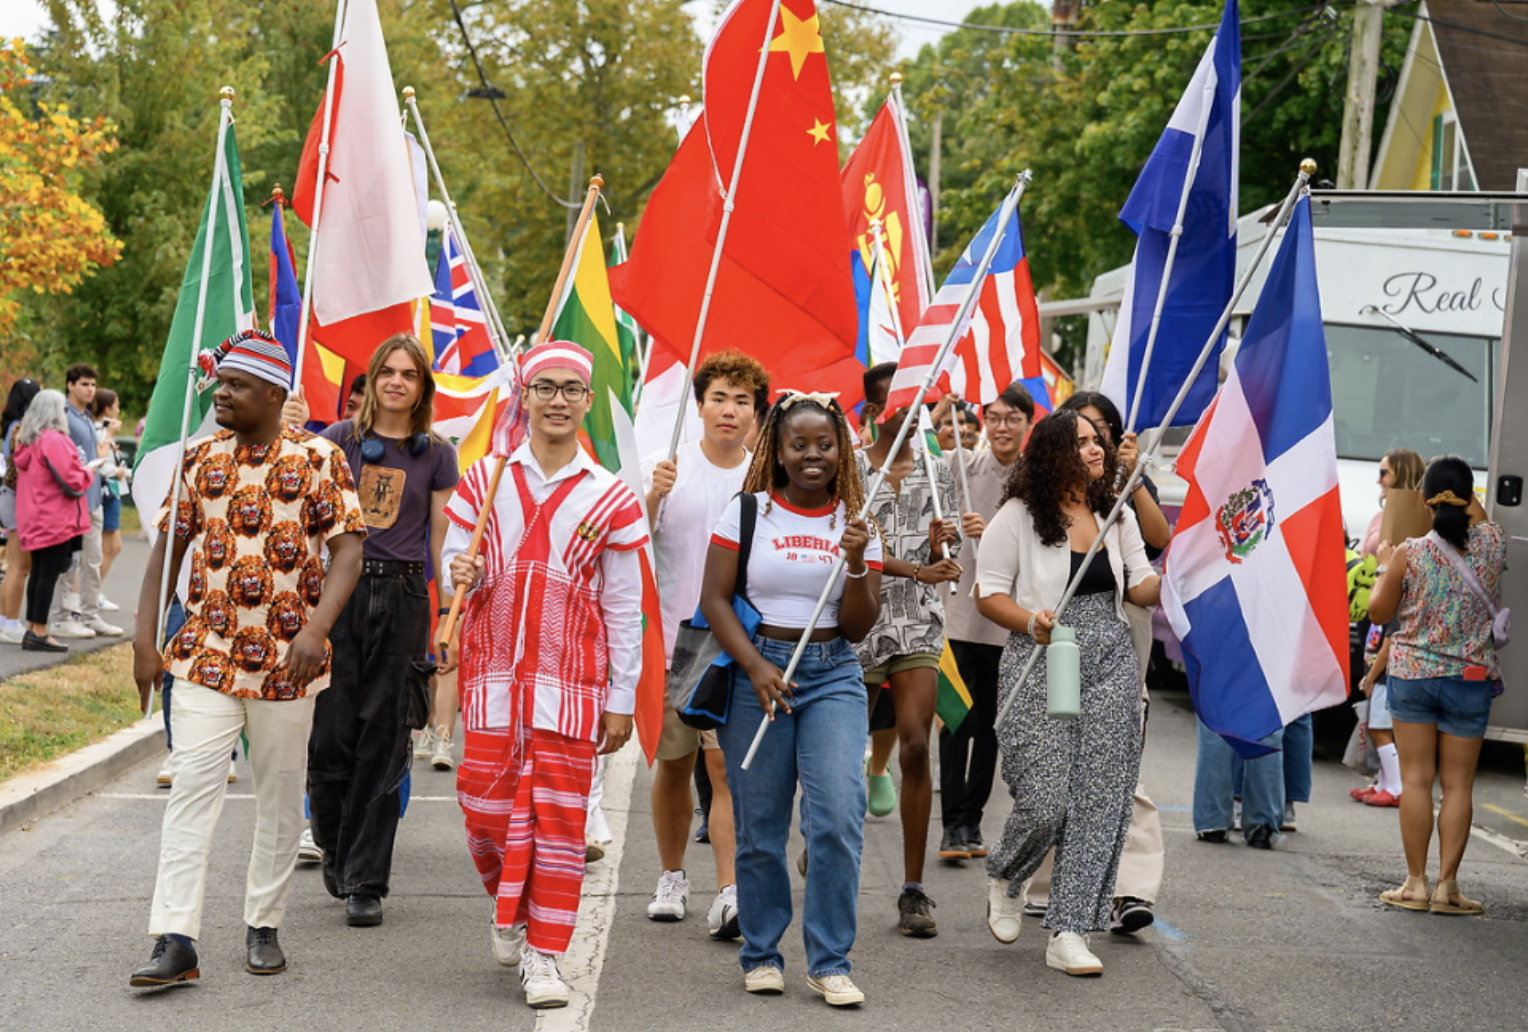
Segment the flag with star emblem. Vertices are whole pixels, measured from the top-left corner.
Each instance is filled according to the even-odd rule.
[[[732,214],[710,300],[701,356],[734,346],[767,361],[781,384],[806,384],[811,373],[852,357],[857,335],[857,311],[848,255],[852,246],[843,205],[831,87],[815,5],[809,0],[783,0],[763,48],[772,0],[738,0],[727,9],[707,50],[704,73],[706,108],[689,133],[652,196],[635,237],[630,260],[611,272],[615,302],[682,363],[688,359],[716,246],[727,188],[737,179]],[[745,123],[759,61],[765,62],[761,89],[745,141]]]

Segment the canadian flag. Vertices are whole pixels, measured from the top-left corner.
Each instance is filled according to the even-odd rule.
[[[390,334],[414,329],[412,303],[434,291],[427,264],[412,162],[375,0],[348,0],[339,46],[330,57],[336,59],[325,183],[321,199],[315,198],[326,107],[321,102],[304,146],[291,206],[304,223],[314,228],[316,200],[318,222],[311,262],[313,336],[335,353],[365,366],[375,346]]]

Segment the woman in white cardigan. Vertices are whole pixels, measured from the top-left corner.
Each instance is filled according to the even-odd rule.
[[[1003,776],[1015,800],[1000,842],[989,854],[989,929],[1003,943],[1018,939],[1024,884],[1054,846],[1055,868],[1045,926],[1053,932],[1047,951],[1047,965],[1073,975],[1101,975],[1102,965],[1088,947],[1087,934],[1107,927],[1118,863],[1130,817],[1140,753],[1139,673],[1122,602],[1151,606],[1159,602],[1159,581],[1149,565],[1136,518],[1128,508],[1107,534],[1064,615],[1064,624],[1074,629],[1081,656],[1081,715],[1076,721],[1053,720],[1047,715],[1044,653],[1025,684],[1016,683],[1032,649],[1049,643],[1055,608],[1115,501],[1113,450],[1090,421],[1064,410],[1038,422],[1006,488],[1003,504],[981,537],[976,574],[977,605],[982,615],[1012,632],[1001,663],[999,694],[1020,693],[999,732]]]

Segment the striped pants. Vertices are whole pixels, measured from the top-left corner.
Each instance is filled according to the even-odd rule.
[[[555,732],[536,729],[526,739],[525,752],[518,767],[509,766],[510,742],[507,733],[466,732],[463,760],[458,770],[457,793],[464,814],[469,849],[488,893],[496,899],[495,926],[525,925],[529,947],[548,954],[565,953],[575,927],[585,869],[586,804],[596,764],[595,743],[568,738]]]

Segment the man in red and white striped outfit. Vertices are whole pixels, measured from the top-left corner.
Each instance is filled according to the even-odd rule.
[[[596,465],[578,443],[578,430],[591,405],[592,355],[574,343],[551,341],[531,349],[521,359],[521,385],[528,438],[511,452],[493,499],[486,498],[496,458],[484,458],[467,471],[446,509],[451,523],[442,554],[457,590],[466,590],[460,652],[464,757],[458,772],[458,798],[465,815],[469,847],[487,890],[495,898],[494,955],[505,967],[517,964],[531,1007],[564,1006],[570,993],[555,964],[573,934],[584,873],[586,804],[598,754],[614,752],[630,738],[642,656],[641,555],[649,536],[639,498],[619,479]],[[490,509],[478,557],[467,558],[472,531],[485,503]]]

